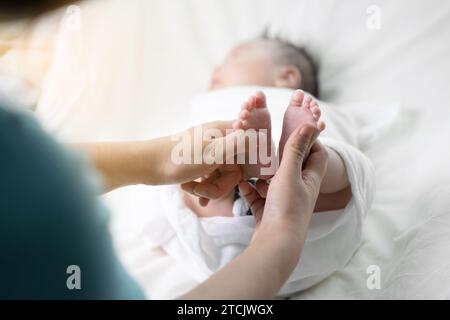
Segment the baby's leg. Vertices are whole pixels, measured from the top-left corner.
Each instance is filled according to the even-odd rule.
[[[293,94],[289,105],[284,115],[282,135],[279,144],[279,157],[282,158],[284,147],[289,137],[296,128],[303,125],[310,125],[317,128],[317,133],[313,140],[314,143],[320,132],[325,129],[325,125],[323,121],[320,121],[321,111],[316,101],[309,96],[305,96],[304,92],[300,90],[296,90]]]
[[[256,177],[266,179],[271,178],[275,172],[276,164],[276,157],[273,155],[271,119],[270,113],[267,107],[266,98],[263,92],[257,92],[243,104],[243,106],[238,118],[234,124],[232,129],[239,130],[244,130],[248,132],[253,129],[255,133],[260,134],[257,139],[257,150],[251,150],[248,152],[256,152],[257,162],[256,164],[249,164],[249,156],[247,156],[246,163],[242,167],[243,173],[245,178],[252,178]],[[265,157],[264,162],[260,157]]]
[[[320,193],[316,207],[316,211],[323,211],[343,209],[351,198],[351,192],[345,165],[341,157],[335,151],[330,148],[325,147],[329,155],[327,170],[321,185]],[[318,103],[309,96],[305,96],[304,91],[296,90],[293,95],[290,104],[285,113],[283,125],[283,131],[279,146],[279,156],[282,157],[284,146],[290,135],[298,126],[305,125],[312,125],[317,127],[317,137],[325,128],[325,124],[320,120],[321,112]]]

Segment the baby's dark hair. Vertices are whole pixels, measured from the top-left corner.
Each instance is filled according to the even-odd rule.
[[[309,53],[302,47],[298,47],[292,44],[282,40],[268,37],[267,35],[264,35],[258,39],[263,43],[270,46],[275,59],[278,63],[295,66],[301,74],[302,78],[298,88],[306,91],[317,97],[319,94],[319,88],[316,64]]]

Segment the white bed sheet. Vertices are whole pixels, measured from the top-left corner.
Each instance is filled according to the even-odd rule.
[[[205,87],[211,68],[234,42],[258,33],[270,19],[270,33],[309,47],[320,64],[320,82],[324,99],[344,106],[358,117],[362,134],[371,136],[363,150],[375,164],[377,178],[377,194],[366,224],[364,242],[351,261],[346,267],[315,287],[293,297],[298,299],[407,298],[449,298],[450,278],[448,254],[450,227],[448,223],[448,167],[450,130],[446,129],[450,114],[450,2],[443,0],[386,1],[351,0],[344,5],[338,1],[326,0],[240,1],[165,0],[90,1],[82,5],[82,30],[76,31],[61,27],[52,64],[38,104],[38,114],[46,126],[65,140],[135,139],[165,134],[182,127],[188,99]],[[197,284],[182,267],[158,248],[153,248],[138,231],[143,220],[165,223],[152,208],[147,187],[134,187],[117,191],[105,197],[114,214],[113,232],[122,260],[152,298],[173,298]],[[369,265],[378,265],[381,272],[381,290],[369,290],[366,285]],[[374,2],[381,11],[381,27],[378,31],[367,28],[367,10]],[[377,106],[392,103],[396,108],[379,110]]]
[[[450,113],[450,92],[447,88],[450,83],[450,45],[445,39],[450,39],[450,4],[445,1],[352,1],[344,6],[336,1],[321,0],[317,1],[282,1],[271,25],[271,34],[310,47],[320,65],[320,82],[322,86],[322,98],[339,104],[353,102],[347,109],[360,119],[362,134],[371,134],[371,141],[363,148],[376,167],[377,195],[367,220],[363,245],[346,267],[314,288],[295,296],[300,299],[403,298],[448,298],[450,275],[448,256],[448,238],[444,236],[450,227],[443,222],[433,235],[433,223],[442,222],[450,211],[446,205],[445,192],[448,188],[448,169],[449,149],[443,146],[448,144],[449,132],[446,128]],[[377,266],[380,272],[381,288],[372,290],[367,285],[369,266]],[[367,22],[376,10],[380,15],[380,29],[368,29]],[[380,101],[391,102],[400,108],[388,110],[377,108]],[[371,104],[356,102],[371,100]]]

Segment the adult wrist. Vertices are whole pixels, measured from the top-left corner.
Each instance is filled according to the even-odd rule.
[[[254,239],[257,242],[259,238],[266,239],[278,239],[281,241],[288,241],[296,246],[302,246],[305,240],[307,231],[312,217],[312,212],[307,212],[300,215],[298,213],[294,216],[270,218],[263,219],[261,221]]]
[[[284,282],[289,276],[299,261],[304,244],[304,240],[302,240],[297,236],[283,233],[273,234],[267,233],[260,233],[255,235],[248,249],[251,252],[256,252],[261,255],[270,257],[270,260],[277,262],[277,274],[279,274]]]

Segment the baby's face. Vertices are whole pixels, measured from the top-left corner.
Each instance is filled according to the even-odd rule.
[[[237,46],[229,52],[222,64],[216,67],[212,76],[209,89],[214,90],[234,86],[244,86],[248,85],[263,86],[269,87],[274,85],[276,77],[276,68],[269,54],[263,50],[262,46],[257,43],[248,42]]]

